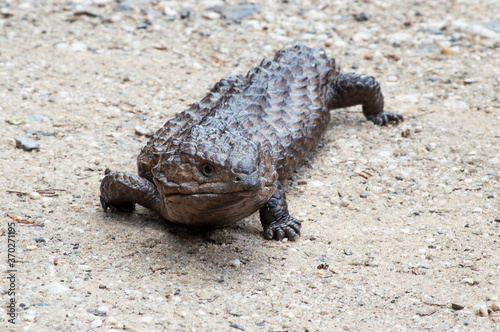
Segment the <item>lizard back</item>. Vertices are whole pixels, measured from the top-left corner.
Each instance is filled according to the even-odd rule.
[[[329,77],[339,75],[339,69],[334,59],[326,56],[324,50],[299,45],[278,52],[273,60],[264,59],[259,66],[249,71],[246,76],[231,76],[218,82],[202,101],[194,104],[187,110],[178,114],[157,131],[142,150],[138,158],[139,175],[152,181],[152,168],[160,162],[161,155],[165,153],[176,139],[190,133],[189,129],[203,121],[209,124],[210,117],[221,121],[234,130],[243,130],[248,132],[254,141],[259,142],[264,148],[269,149],[280,180],[289,177],[298,164],[305,159],[316,146],[326,129],[330,116],[323,97],[325,85]]]

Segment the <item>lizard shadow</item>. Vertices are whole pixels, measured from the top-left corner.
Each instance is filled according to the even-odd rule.
[[[232,225],[221,228],[195,228],[170,222],[143,207],[136,207],[134,212],[107,213],[106,222],[111,222],[122,229],[126,228],[124,235],[125,241],[122,241],[124,256],[137,255],[140,260],[147,257],[161,266],[168,266],[170,270],[183,271],[189,264],[189,269],[200,270],[208,269],[216,275],[223,275],[233,278],[241,278],[240,272],[234,270],[234,264],[243,264],[248,271],[261,272],[262,266],[261,262],[268,261],[269,257],[265,249],[265,243],[269,241],[263,238],[260,222],[253,216],[244,219]]]

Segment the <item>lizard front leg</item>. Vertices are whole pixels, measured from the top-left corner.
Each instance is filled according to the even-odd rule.
[[[281,240],[286,237],[291,240],[297,240],[300,234],[301,222],[293,217],[289,215],[284,189],[282,188],[281,183],[277,181],[276,189],[269,200],[260,210],[260,217],[262,225],[264,229],[264,237],[267,239],[272,239]]]
[[[117,172],[106,175],[101,182],[100,190],[101,194],[100,198],[102,207],[105,211],[109,208],[115,211],[130,211],[134,209],[134,204],[138,204],[161,214],[161,200],[156,186],[151,182],[144,178],[132,174],[121,172]]]
[[[345,73],[330,78],[325,87],[325,104],[329,110],[339,108],[348,107],[361,104],[365,117],[378,125],[386,125],[390,122],[398,123],[404,120],[403,116],[399,114],[384,111],[384,97],[381,91],[379,83],[371,76],[362,74],[350,73]]]

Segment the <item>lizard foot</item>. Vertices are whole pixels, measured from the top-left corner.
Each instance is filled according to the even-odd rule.
[[[379,125],[383,126],[388,124],[391,122],[397,124],[404,121],[404,119],[402,115],[395,113],[394,113],[382,111],[375,115],[371,115],[367,116],[367,119],[373,122],[377,125]]]
[[[299,239],[301,227],[301,222],[290,215],[286,215],[274,222],[264,228],[264,237],[267,239],[275,239],[280,241],[285,237],[292,241]]]
[[[105,212],[109,209],[114,213],[117,212],[130,212],[134,211],[135,207],[135,205],[136,204],[132,203],[112,204],[105,201],[103,197],[101,195],[100,200],[101,204]]]

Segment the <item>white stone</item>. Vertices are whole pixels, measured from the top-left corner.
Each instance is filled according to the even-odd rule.
[[[195,312],[195,315],[198,316],[205,316],[207,315],[205,311],[201,310],[199,310]]]
[[[117,325],[118,323],[117,319],[113,316],[111,316],[107,318],[105,322],[106,322],[107,325]]]
[[[478,304],[473,307],[473,310],[475,314],[483,317],[487,317],[489,316],[488,307],[485,305],[487,304],[481,303],[483,304]]]
[[[111,118],[115,118],[121,116],[122,113],[120,109],[116,107],[108,107],[108,111],[109,115]]]
[[[377,155],[378,157],[383,158],[387,158],[392,156],[393,154],[393,152],[389,150],[387,151],[380,151]]]
[[[489,163],[492,164],[498,164],[500,163],[500,159],[498,157],[494,157],[494,158],[489,159]]]
[[[324,186],[324,183],[320,181],[314,180],[310,182],[310,185],[314,187],[320,187]]]
[[[61,294],[66,292],[70,290],[69,288],[59,283],[51,283],[53,284],[46,285],[45,288],[50,292],[54,294]]]
[[[400,43],[413,40],[413,35],[403,32],[396,32],[398,33],[389,34],[387,37],[387,41],[392,44],[393,43]]]
[[[473,285],[474,285],[475,282],[474,282],[473,278],[463,278],[460,283],[464,284]]]
[[[39,200],[41,197],[41,195],[37,192],[31,192],[33,193],[29,193],[31,194],[29,195],[31,199],[35,200]]]
[[[82,271],[88,272],[92,271],[92,268],[90,266],[86,265],[81,265],[79,266]]]
[[[234,259],[236,260],[233,260],[229,262],[231,266],[237,267],[241,266],[241,263],[239,259]]]
[[[199,70],[205,69],[204,68],[204,66],[197,62],[193,62],[192,65],[193,68]]]
[[[54,45],[57,49],[65,49],[69,47],[69,44],[65,42],[59,42]]]
[[[96,310],[100,313],[106,314],[109,310],[109,307],[105,306],[101,306]]]
[[[97,318],[97,319],[93,321],[90,325],[91,328],[97,328],[101,326],[102,326],[103,323],[101,319],[99,318]]]
[[[145,128],[141,126],[135,126],[134,129],[136,134],[143,136],[147,134],[148,132],[149,131]]]
[[[81,42],[73,42],[71,45],[72,50],[80,52],[80,51],[84,51],[87,50],[87,45],[85,43]]]
[[[206,12],[204,12],[201,16],[206,19],[211,20],[215,20],[220,18],[220,14],[216,12],[210,11]]]
[[[454,20],[451,25],[458,29],[457,30],[472,34],[477,35],[488,38],[498,38],[499,34],[494,31],[487,28],[483,26],[475,24],[470,24],[460,20]]]
[[[368,41],[370,40],[372,36],[369,34],[365,32],[361,31],[358,31],[352,38],[352,40],[356,42],[364,41]]]
[[[175,17],[177,17],[179,15],[178,11],[175,10],[169,7],[166,7],[163,11],[166,16]]]
[[[341,39],[336,39],[333,44],[334,46],[338,47],[342,47],[342,48],[347,46],[348,44],[348,43]]]

